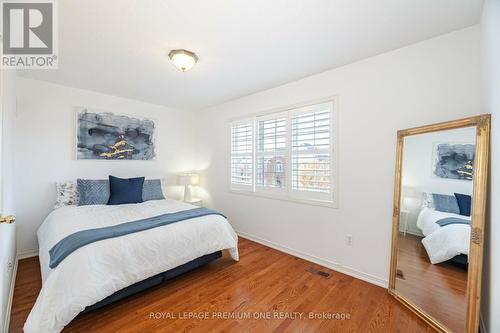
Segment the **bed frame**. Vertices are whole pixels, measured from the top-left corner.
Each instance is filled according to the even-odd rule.
[[[86,307],[82,313],[83,313],[95,310],[133,295],[160,284],[165,281],[169,280],[188,272],[214,261],[223,256],[221,250],[213,253],[197,258],[187,263],[162,273],[156,275],[136,283],[118,291],[104,299],[90,306]]]

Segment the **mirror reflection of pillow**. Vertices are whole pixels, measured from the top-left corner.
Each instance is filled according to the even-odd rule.
[[[423,198],[422,203],[423,208],[427,207],[428,208],[434,208],[434,205],[432,193],[427,192],[423,192],[422,194]]]
[[[456,214],[460,214],[460,209],[458,204],[457,199],[455,196],[432,193],[434,205],[436,210],[443,212],[447,212]]]
[[[471,215],[471,196],[469,195],[462,194],[458,193],[454,193],[456,199],[459,207],[460,213],[460,215],[469,216]]]

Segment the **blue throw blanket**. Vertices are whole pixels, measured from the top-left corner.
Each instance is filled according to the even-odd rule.
[[[453,217],[447,217],[449,218],[444,218],[437,221],[435,222],[441,227],[452,224],[465,224],[470,225],[470,220]]]
[[[186,220],[209,215],[219,215],[225,217],[224,215],[215,211],[205,208],[196,208],[188,210],[164,214],[144,219],[101,228],[90,229],[76,232],[62,239],[49,250],[50,258],[49,268],[54,268],[70,254],[81,247],[104,239],[113,238],[158,227]]]

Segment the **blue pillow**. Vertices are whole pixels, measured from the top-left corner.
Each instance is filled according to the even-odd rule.
[[[447,212],[451,213],[460,214],[460,211],[456,197],[454,196],[438,194],[432,193],[433,197],[434,205],[435,209],[442,212]]]
[[[111,195],[110,196],[107,205],[116,205],[134,203],[139,203],[143,202],[142,195],[144,181],[144,177],[133,178],[127,179],[118,178],[113,176],[109,176],[109,182]]]
[[[164,200],[165,198],[162,191],[161,180],[159,179],[153,179],[149,180],[145,180],[144,183],[143,187],[142,196],[143,201],[156,200]]]
[[[471,196],[469,195],[454,193],[455,196],[459,206],[460,214],[466,216],[470,216],[471,214]]]
[[[91,205],[107,205],[110,195],[110,191],[109,184],[108,180],[77,179],[77,189],[79,197],[78,206]]]

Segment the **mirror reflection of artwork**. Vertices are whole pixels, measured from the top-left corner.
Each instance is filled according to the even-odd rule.
[[[78,115],[77,134],[77,159],[94,159],[117,160],[153,160],[155,157],[155,125],[154,121],[148,119],[115,114],[110,112],[91,112],[87,109],[83,109]]]
[[[433,170],[434,175],[440,178],[467,180],[473,180],[473,170],[475,146],[474,144],[454,144],[444,143],[442,144],[437,144],[435,151],[435,164]]]

